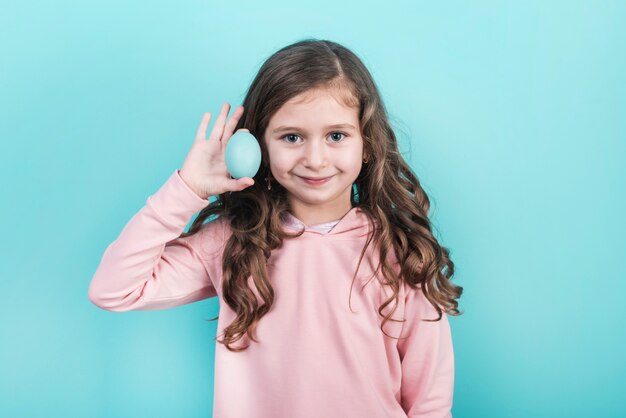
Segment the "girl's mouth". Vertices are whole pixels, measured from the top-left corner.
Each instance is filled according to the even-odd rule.
[[[324,178],[318,179],[312,179],[304,177],[298,176],[299,177],[305,182],[308,184],[313,185],[320,185],[324,184],[332,178],[332,176]]]

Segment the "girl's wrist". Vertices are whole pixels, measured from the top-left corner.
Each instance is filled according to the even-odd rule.
[[[194,187],[192,185],[185,177],[183,173],[179,168],[178,170],[178,174],[186,185],[190,189],[199,197],[202,199],[207,199],[209,198],[202,195],[204,194],[201,193]]]

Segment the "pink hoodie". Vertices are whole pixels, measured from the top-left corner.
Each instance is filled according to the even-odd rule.
[[[387,321],[384,331],[393,337],[410,337],[399,340],[385,336],[380,329],[382,319],[376,311],[391,294],[391,289],[374,278],[362,289],[376,266],[377,254],[371,243],[365,255],[373,258],[371,264],[364,258],[351,291],[352,278],[370,226],[367,216],[355,206],[337,222],[306,228],[301,238],[285,239],[282,247],[273,251],[268,262],[268,270],[275,293],[273,308],[259,321],[256,333],[260,343],[253,342],[245,335],[235,346],[251,345],[244,351],[235,354],[216,342],[214,418],[312,418],[327,417],[358,418],[405,417],[442,418],[451,417],[454,383],[454,358],[450,326],[446,313],[438,322],[423,322],[418,319],[435,319],[438,315],[420,290],[401,284],[398,308],[392,317],[406,322]],[[210,203],[190,190],[176,170],[156,193],[148,198],[145,206],[131,218],[118,237],[106,249],[89,287],[88,298],[100,308],[115,312],[164,309],[218,296],[220,305],[217,333],[220,340],[224,329],[235,317],[235,312],[221,299],[222,257],[225,242],[232,232],[228,223],[221,218],[205,223],[199,232],[189,237],[177,238],[195,214]],[[305,226],[293,216],[284,228],[295,228]],[[393,301],[383,312],[388,314],[393,308]],[[392,256],[395,272],[399,268]],[[261,300],[253,285],[253,293]]]

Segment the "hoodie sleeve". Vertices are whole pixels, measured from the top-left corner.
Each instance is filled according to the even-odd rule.
[[[401,384],[401,404],[409,418],[452,418],[451,414],[454,386],[454,358],[451,331],[447,315],[444,311],[441,320],[434,322],[425,322],[420,319],[434,319],[438,317],[437,312],[424,295],[421,288],[413,289],[405,284],[406,289],[405,308],[405,321],[402,336],[407,338],[398,340],[398,349],[400,354],[402,375]]]
[[[190,189],[176,170],[156,193],[148,197],[145,205],[127,223],[117,238],[106,249],[89,287],[88,298],[97,306],[106,310],[120,312],[134,310],[159,310],[178,306],[213,297],[217,295],[212,277],[206,263],[221,262],[220,251],[223,241],[223,227],[220,219],[205,223],[197,233],[188,237],[178,238],[194,214],[209,204],[208,199],[203,199]]]

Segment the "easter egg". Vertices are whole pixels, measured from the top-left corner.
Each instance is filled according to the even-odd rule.
[[[227,169],[231,176],[236,179],[244,177],[248,177],[252,178],[258,171],[261,161],[261,150],[257,140],[254,136],[247,131],[239,130],[231,136],[227,142],[224,156]]]

